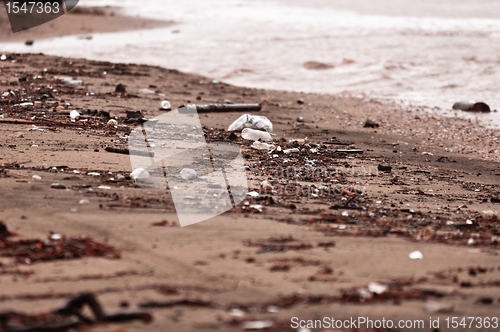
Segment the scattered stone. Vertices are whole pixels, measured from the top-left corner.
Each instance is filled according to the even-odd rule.
[[[365,122],[364,126],[362,127],[367,128],[379,128],[380,126],[379,124],[371,120],[367,119]]]
[[[303,123],[304,122],[304,118],[301,116],[297,118],[297,122]]]
[[[490,199],[492,203],[500,203],[500,197],[496,196],[498,197],[491,197],[491,199]]]
[[[491,112],[490,108],[486,103],[482,102],[472,103],[462,102],[458,102],[454,104],[452,108],[456,110],[460,110],[464,111],[473,112],[487,113]]]
[[[34,42],[33,40],[27,40],[26,42],[25,40],[25,45],[30,46],[31,46],[35,43]]]
[[[380,164],[378,166],[378,171],[390,173],[392,170],[392,166],[388,165],[384,165]]]
[[[482,296],[484,297],[480,297],[477,301],[477,303],[481,304],[490,305],[494,303],[493,298],[486,296]]]
[[[132,119],[140,119],[144,118],[144,116],[143,112],[139,111],[126,111],[127,118]]]
[[[298,99],[297,102],[297,104],[302,105],[306,102],[302,99]]]
[[[67,188],[66,187],[64,184],[58,183],[53,183],[52,185],[51,183],[51,188],[55,189],[59,189],[63,190]]]
[[[115,93],[126,93],[126,86],[122,84],[118,84],[115,89]]]

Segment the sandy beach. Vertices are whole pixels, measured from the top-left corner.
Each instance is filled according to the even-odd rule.
[[[0,329],[17,332],[21,327],[50,331],[55,321],[41,313],[54,312],[63,301],[87,292],[93,293],[106,311],[139,309],[152,317],[152,321],[131,315],[121,321],[77,322],[75,326],[96,331],[412,331],[408,324],[421,324],[421,331],[494,331],[493,327],[450,326],[452,317],[479,317],[498,322],[500,302],[499,215],[500,144],[498,131],[486,128],[477,121],[439,116],[431,112],[345,95],[310,94],[240,87],[167,68],[29,54],[6,54],[0,65],[1,114],[0,123],[0,218],[9,231],[0,232]],[[252,149],[252,142],[226,131],[241,112],[199,114],[207,141],[240,144],[251,191],[261,193],[220,216],[189,227],[179,227],[170,192],[138,187],[131,177],[130,156],[108,152],[106,148],[127,149],[126,136],[145,119],[152,119],[166,113],[158,108],[166,98],[174,109],[186,104],[261,103],[260,114],[272,121],[276,152]],[[70,34],[158,27],[162,22],[108,14],[92,14],[66,15],[38,29],[0,37],[1,41],[36,40],[52,37],[61,30]],[[309,327],[292,325],[294,316],[298,320],[357,319],[404,321],[403,326],[390,328],[350,327]],[[65,316],[56,318],[60,330],[69,330],[71,322]],[[81,85],[64,84],[60,76],[82,81]],[[409,259],[410,252],[420,251],[424,259]],[[81,117],[72,123],[69,112],[77,110]],[[119,84],[125,85],[126,93],[115,92]],[[117,121],[117,127],[107,125],[111,118]],[[367,119],[377,125],[365,128]],[[33,316],[16,316],[12,310]],[[297,148],[288,155],[282,151]],[[261,188],[265,180],[271,187]],[[87,309],[83,315],[94,317]]]

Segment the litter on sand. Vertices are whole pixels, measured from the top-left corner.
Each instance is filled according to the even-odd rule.
[[[272,123],[269,119],[264,116],[255,116],[248,114],[244,114],[235,121],[229,126],[228,131],[240,131],[244,129],[244,128],[248,128],[260,130],[264,130],[268,132],[273,132],[273,127]]]

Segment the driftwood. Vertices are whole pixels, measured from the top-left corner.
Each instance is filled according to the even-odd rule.
[[[6,118],[4,119],[0,119],[0,124],[11,124],[42,125],[60,126],[83,127],[84,125],[83,123],[79,123],[63,122],[48,120],[33,120],[13,119]]]
[[[124,149],[110,147],[106,147],[105,150],[108,152],[122,154],[126,154],[142,156],[149,157],[154,157],[156,153],[152,152],[136,150]]]
[[[210,104],[206,105],[195,105],[198,113],[226,112],[256,112],[261,111],[263,105],[259,104]],[[193,112],[189,108],[179,108],[179,112],[184,114]]]
[[[142,310],[123,311],[111,314],[106,312],[98,301],[93,293],[84,293],[70,299],[58,309],[47,313],[36,315],[30,315],[14,311],[6,311],[0,312],[0,330],[7,332],[20,331],[25,332],[46,331],[50,332],[65,331],[75,328],[92,325],[97,323],[116,322],[125,322],[133,320],[140,320],[146,323],[152,322],[152,315]],[[83,315],[82,311],[83,305],[88,305],[94,316],[94,319],[88,317]]]

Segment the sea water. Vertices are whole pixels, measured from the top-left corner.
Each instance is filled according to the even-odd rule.
[[[72,36],[36,42],[30,48],[21,43],[0,44],[2,51],[25,51],[84,58],[156,65],[204,75],[233,84],[253,87],[324,93],[347,93],[403,103],[447,110],[457,101],[484,101],[494,109],[500,109],[500,1],[494,0],[265,0],[150,0],[146,2],[127,0],[86,0],[79,3],[86,6],[119,6],[129,15],[174,21],[173,25],[159,29],[96,35],[90,40]],[[499,112],[484,116],[487,122],[500,125]],[[322,62],[324,69],[311,69],[307,62]]]

